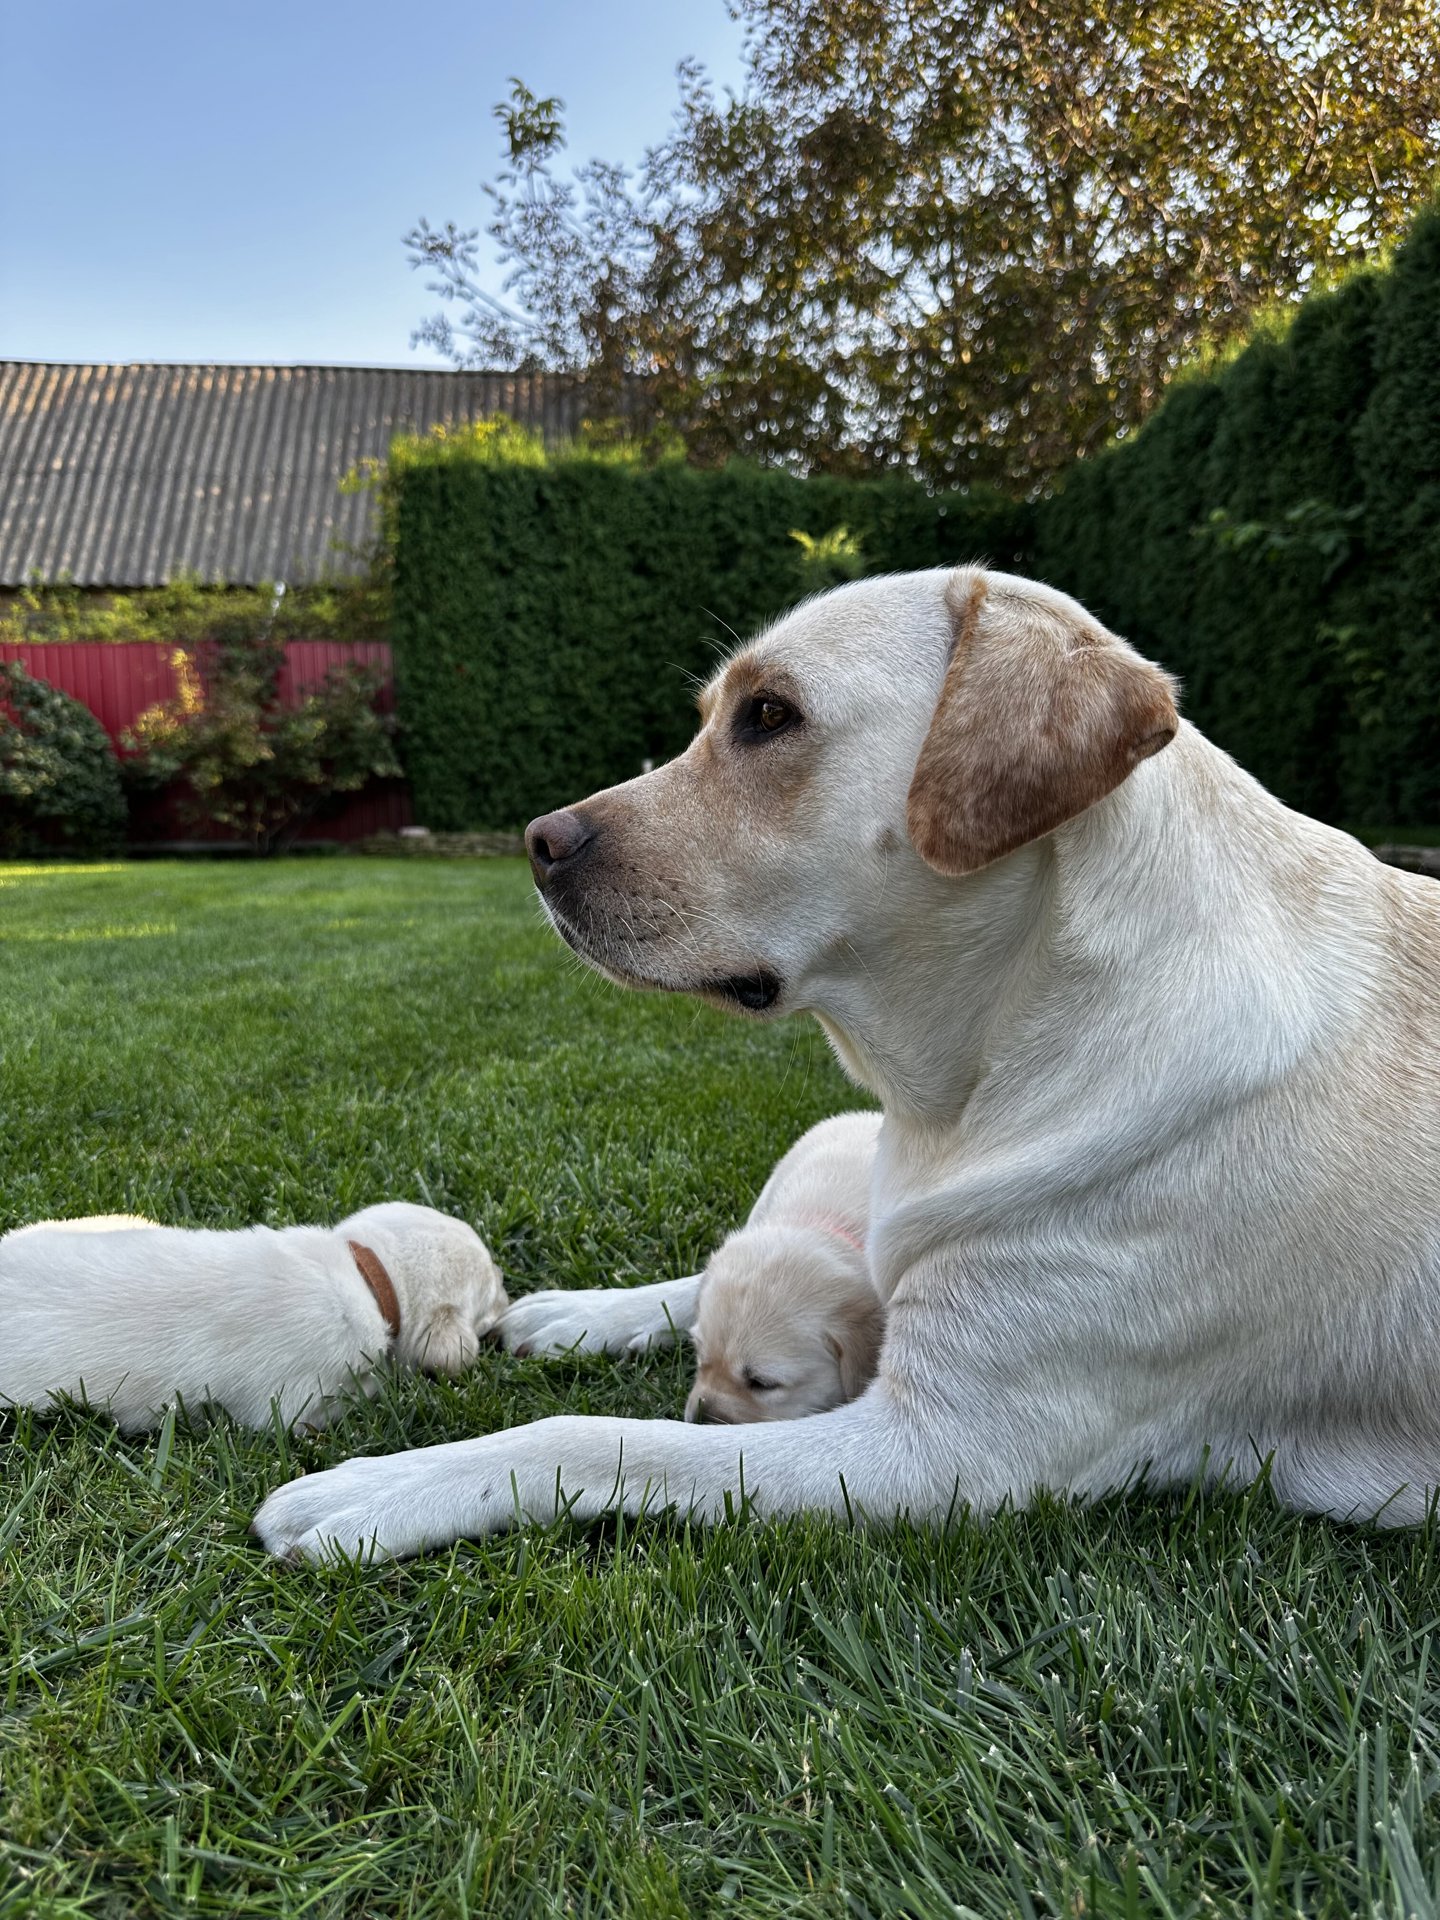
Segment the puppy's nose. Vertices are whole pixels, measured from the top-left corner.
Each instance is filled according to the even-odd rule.
[[[725,1415],[701,1395],[692,1395],[686,1406],[685,1413],[686,1420],[698,1424],[732,1424]]]
[[[562,809],[534,819],[526,829],[525,844],[536,885],[543,885],[561,865],[574,862],[595,839],[595,830],[579,813],[569,809]]]

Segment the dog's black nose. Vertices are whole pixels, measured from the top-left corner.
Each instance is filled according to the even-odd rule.
[[[595,829],[579,813],[569,809],[562,809],[534,819],[526,829],[525,844],[536,884],[542,886],[561,865],[574,861],[595,839]]]

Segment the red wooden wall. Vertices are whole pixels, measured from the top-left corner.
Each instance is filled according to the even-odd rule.
[[[114,741],[146,709],[173,696],[176,680],[170,644],[156,642],[40,644],[0,643],[0,660],[18,660],[25,671],[81,701],[94,713]],[[382,668],[385,678],[379,703],[383,710],[393,707],[391,648],[384,642],[294,641],[287,643],[280,684],[281,699],[294,698],[320,683],[333,666],[354,663]],[[347,796],[342,812],[302,828],[299,838],[351,840],[411,823],[409,791],[401,781],[376,782],[358,794]],[[141,838],[196,838],[194,828],[181,825],[172,810],[163,807],[141,821]]]

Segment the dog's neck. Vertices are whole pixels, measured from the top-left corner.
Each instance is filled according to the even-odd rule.
[[[881,1097],[888,1119],[935,1139],[1020,1128],[1033,1137],[1123,1084],[1125,1111],[1139,1122],[1153,1093],[1172,1117],[1189,1103],[1233,1098],[1284,1069],[1335,1010],[1336,986],[1276,969],[1274,947],[1285,931],[1255,911],[1272,890],[1267,861],[1294,857],[1293,832],[1267,840],[1262,816],[1286,811],[1191,728],[1183,728],[1175,745],[1143,764],[1121,788],[1073,822],[975,875],[947,882],[913,865],[900,884],[916,898],[889,901],[886,924],[837,944],[807,999],[849,1074]]]
[[[863,1230],[850,1223],[829,1216],[809,1215],[793,1223],[804,1229],[820,1233],[843,1243],[862,1256],[865,1252]]]
[[[1026,848],[963,882],[946,881],[915,864],[903,884],[916,898],[905,907],[893,900],[895,918],[837,943],[814,979],[806,999],[848,1075],[880,1097],[887,1114],[907,1114],[925,1125],[949,1126],[965,1109],[993,1050],[996,1023],[1034,957],[1053,881],[1051,849],[1044,845]]]

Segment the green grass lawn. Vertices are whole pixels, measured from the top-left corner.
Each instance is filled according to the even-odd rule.
[[[0,1914],[371,1914],[1419,1914],[1436,1912],[1440,1585],[1435,1531],[1383,1537],[1284,1517],[1265,1494],[1056,1506],[978,1527],[857,1533],[827,1522],[558,1526],[379,1569],[279,1570],[247,1538],[248,1515],[277,1479],[360,1452],[454,1438],[561,1410],[678,1412],[686,1357],[547,1365],[488,1353],[462,1384],[403,1379],[319,1440],[244,1434],[224,1424],[121,1441],[101,1416],[0,1416]],[[0,1229],[40,1216],[118,1209],[211,1225],[324,1220],[383,1197],[422,1199],[475,1220],[514,1288],[647,1279],[690,1268],[745,1211],[772,1161],[804,1127],[855,1099],[809,1026],[756,1027],[596,983],[543,930],[520,863],[309,861],[274,864],[0,868]]]

